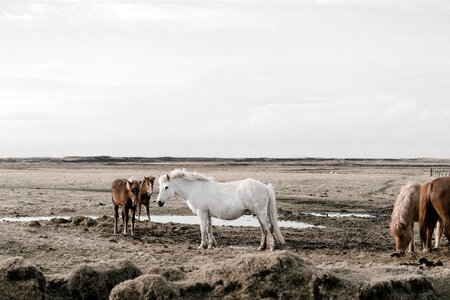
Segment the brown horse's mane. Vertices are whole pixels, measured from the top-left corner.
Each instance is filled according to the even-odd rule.
[[[189,172],[184,169],[175,169],[166,175],[164,175],[160,176],[159,181],[160,184],[166,182],[167,182],[172,179],[182,178],[183,179],[189,181],[213,181],[215,180],[211,177],[206,176],[200,173],[194,172]]]
[[[391,217],[391,230],[397,232],[399,229],[406,228],[417,213],[417,211],[414,211],[414,207],[415,203],[418,204],[418,194],[415,200],[413,197],[414,191],[420,190],[420,184],[413,182],[409,182],[404,186],[402,186],[399,194],[395,202],[393,211]]]

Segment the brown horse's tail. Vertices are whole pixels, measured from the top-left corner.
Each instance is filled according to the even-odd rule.
[[[431,185],[430,182],[426,182],[423,186],[420,193],[419,210],[419,230],[421,239],[423,243],[425,242],[426,238],[426,228],[428,224],[430,221],[432,215],[437,214],[437,213],[431,203],[430,198],[430,189]]]

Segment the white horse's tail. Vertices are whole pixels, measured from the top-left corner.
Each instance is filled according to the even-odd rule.
[[[272,226],[274,237],[277,242],[282,245],[284,245],[285,241],[283,236],[278,225],[276,206],[276,201],[275,194],[273,186],[269,183],[268,186],[269,198],[268,213],[270,222]]]

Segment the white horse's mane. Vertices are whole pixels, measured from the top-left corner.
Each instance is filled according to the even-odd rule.
[[[170,180],[179,178],[182,178],[188,181],[213,181],[215,180],[211,177],[206,176],[200,173],[194,172],[189,172],[184,169],[174,169],[169,173],[166,175],[159,176],[159,184],[170,181],[168,180],[167,175],[171,178],[170,179]]]
[[[420,184],[413,182],[409,182],[404,186],[402,187],[395,203],[391,219],[391,226],[407,226],[413,214],[412,208],[415,199],[412,198],[412,197],[417,186],[420,190]]]

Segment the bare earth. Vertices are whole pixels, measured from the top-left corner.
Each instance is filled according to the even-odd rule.
[[[391,257],[395,245],[388,232],[391,211],[400,186],[411,180],[423,183],[430,180],[429,171],[431,166],[449,166],[449,161],[375,161],[301,160],[302,161],[236,163],[230,162],[187,162],[116,164],[99,163],[4,162],[0,164],[0,217],[43,216],[106,216],[92,226],[77,222],[65,223],[58,220],[20,223],[0,222],[0,259],[19,256],[40,269],[47,278],[64,277],[81,264],[127,258],[144,273],[160,273],[169,269],[182,270],[184,280],[205,265],[219,265],[228,259],[232,260],[250,254],[256,254],[260,238],[259,228],[236,227],[215,227],[215,234],[219,247],[211,250],[197,250],[200,240],[199,225],[163,224],[137,221],[135,237],[113,234],[113,212],[110,190],[113,179],[134,177],[140,179],[144,176],[160,176],[175,168],[183,167],[190,171],[197,171],[213,177],[218,181],[229,181],[250,178],[272,183],[276,191],[279,219],[304,222],[322,226],[326,228],[295,229],[281,228],[287,243],[283,249],[272,254],[289,252],[302,258],[318,269],[331,272],[350,282],[357,282],[362,286],[369,286],[385,280],[408,278],[425,278],[433,284],[434,293],[420,297],[433,299],[450,295],[450,286],[444,282],[450,280],[450,257],[445,236],[442,242],[443,247],[427,256],[424,264],[418,234],[416,229],[416,253],[399,258]],[[193,215],[181,199],[172,199],[161,209],[154,204],[157,195],[153,195],[150,207],[152,215]],[[347,218],[316,217],[304,213],[355,212],[373,214],[375,218]],[[442,266],[426,266],[438,262],[442,261]],[[270,293],[266,297],[281,297]],[[175,282],[178,278],[168,278]]]

